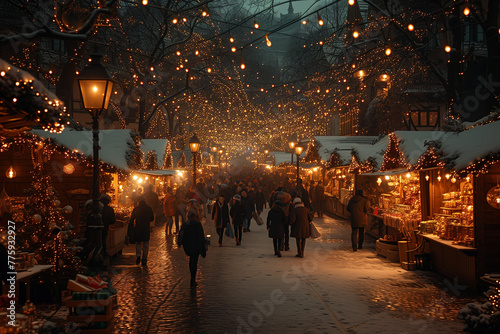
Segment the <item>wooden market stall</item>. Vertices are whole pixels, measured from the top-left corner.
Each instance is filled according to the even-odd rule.
[[[61,202],[61,207],[68,205],[74,209],[71,213],[70,221],[74,225],[81,237],[85,228],[82,224],[82,218],[85,213],[84,203],[91,198],[90,190],[92,185],[92,131],[77,131],[73,129],[66,129],[59,134],[47,132],[42,130],[33,130],[18,137],[6,139],[1,143],[2,147],[0,154],[0,169],[7,170],[11,164],[15,171],[15,177],[4,181],[4,189],[9,196],[22,198],[24,190],[30,188],[33,180],[32,172],[35,164],[43,164],[43,168],[51,178],[53,187]],[[116,205],[119,191],[114,185],[127,174],[131,166],[135,166],[140,153],[139,148],[134,140],[135,133],[130,130],[100,130],[101,193],[107,193],[111,196],[114,207],[117,213],[118,223],[110,227],[108,249],[110,256],[118,252],[123,248],[124,235],[121,237],[126,226],[126,215],[121,214],[122,208]]]

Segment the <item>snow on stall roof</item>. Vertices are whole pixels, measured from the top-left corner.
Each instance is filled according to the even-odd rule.
[[[130,170],[127,161],[127,152],[131,146],[135,146],[132,136],[132,130],[124,129],[115,129],[111,130],[99,130],[99,147],[100,145],[99,158],[103,162],[123,170]],[[30,132],[44,139],[51,138],[55,144],[60,145],[70,150],[75,150],[88,157],[93,157],[93,136],[92,131],[79,131],[67,128],[60,134],[51,133],[41,130],[31,130]]]
[[[411,165],[416,163],[423,153],[425,153],[428,147],[426,144],[429,141],[441,141],[445,136],[446,138],[446,133],[442,131],[394,131],[395,134],[398,140],[400,149],[403,153],[405,157],[406,162]]]
[[[318,151],[322,160],[327,161],[330,159],[331,154],[335,151],[339,154],[341,165],[350,165],[352,155],[351,153],[353,149],[365,151],[360,148],[363,147],[371,147],[377,141],[378,137],[374,136],[315,136],[315,139],[321,146]]]
[[[269,154],[270,155],[274,156],[275,161],[275,165],[277,166],[282,163],[291,163],[291,152],[275,151],[270,151]],[[304,150],[300,156],[302,159],[305,155],[305,151]],[[296,163],[296,156],[294,153],[294,163]]]
[[[500,153],[500,121],[498,121],[479,126],[477,126],[465,131],[458,133],[450,133],[443,139],[441,149],[444,154],[443,159],[452,159],[455,171],[460,171],[464,169],[469,165],[486,156],[492,153]]]
[[[179,171],[175,170],[170,170],[172,169],[164,170],[160,169],[158,170],[131,170],[132,172],[142,174],[153,176],[160,176],[177,175]]]
[[[141,150],[143,151],[144,155],[144,159],[147,159],[148,154],[151,150],[152,151],[156,152],[157,157],[158,167],[162,167],[163,165],[165,154],[165,149],[167,145],[168,141],[167,139],[141,139]]]
[[[374,159],[375,163],[375,170],[377,170],[382,166],[383,158],[387,148],[389,141],[388,136],[384,136],[379,139],[373,145],[365,144],[364,145],[360,144],[353,148],[356,150],[360,163],[364,163],[370,158]]]

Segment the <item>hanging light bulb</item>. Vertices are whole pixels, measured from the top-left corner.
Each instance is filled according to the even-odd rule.
[[[447,51],[447,53],[451,52],[451,47],[447,45],[446,45],[444,49],[446,53]]]
[[[376,182],[377,182],[378,186],[380,186],[382,182],[382,179],[379,177]]]
[[[302,25],[306,25],[307,23],[306,19],[305,21],[304,19],[302,22]]]
[[[6,176],[7,178],[12,179],[16,177],[16,172],[12,165],[11,164],[6,172]]]
[[[272,42],[269,40],[268,35],[265,36],[266,40],[266,43],[268,47],[271,47],[272,46]]]
[[[259,29],[259,25],[254,18],[254,27],[255,29]]]
[[[450,179],[451,175],[449,174],[445,174],[446,179]]]
[[[173,24],[177,24],[178,23],[178,19],[176,18],[175,17],[172,21]]]
[[[358,38],[359,37],[359,33],[356,31],[354,31],[352,35],[353,35],[354,38]]]
[[[317,14],[318,18],[318,23],[321,27],[322,26],[324,25],[324,21],[322,19],[319,13]]]
[[[148,0],[142,0],[142,4],[144,5],[148,5]]]
[[[235,40],[234,39],[232,36],[230,36],[229,41],[232,43],[234,43]]]
[[[456,183],[456,178],[454,177],[452,177],[450,181],[453,183]]]
[[[393,51],[389,48],[388,47],[385,51],[386,56],[389,56],[392,52]]]
[[[240,69],[241,68],[243,71],[246,67],[246,65],[245,65],[243,57],[241,57]]]
[[[425,180],[428,181],[429,181],[429,177],[430,178],[428,174],[425,176]]]
[[[351,6],[355,4],[355,0],[349,0],[348,2],[350,6],[351,4]]]
[[[413,24],[409,24],[407,28],[408,28],[409,31],[413,31],[414,29],[414,25]]]
[[[468,16],[470,13],[470,9],[467,7],[465,7],[463,12],[465,16]]]
[[[232,47],[231,50],[232,52],[236,52],[237,49],[234,47]]]
[[[438,175],[437,180],[440,182],[442,178],[440,175]]]

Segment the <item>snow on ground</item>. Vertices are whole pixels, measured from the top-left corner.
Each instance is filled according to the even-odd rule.
[[[206,259],[201,260],[201,277],[206,283],[206,299],[214,298],[224,308],[224,317],[233,324],[234,330],[223,333],[264,333],[281,332],[287,327],[287,333],[444,333],[458,332],[464,326],[456,319],[457,311],[467,303],[451,293],[446,286],[454,283],[431,272],[415,271],[405,271],[397,264],[391,263],[376,255],[373,240],[367,240],[365,248],[355,253],[350,246],[350,229],[348,222],[327,218],[315,218],[315,222],[323,237],[316,240],[307,239],[304,259],[293,257],[296,253],[295,238],[290,239],[291,250],[283,253],[283,258],[273,256],[272,240],[268,238],[265,228],[252,222],[251,232],[243,234],[242,246],[235,247],[233,240],[225,239],[221,248],[217,247],[216,234],[211,223],[205,223],[206,234],[212,234],[212,242]],[[266,217],[267,210],[261,216]]]

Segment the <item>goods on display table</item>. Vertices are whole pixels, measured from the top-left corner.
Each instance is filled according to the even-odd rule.
[[[473,189],[470,180],[470,176],[462,181],[459,189],[458,186],[453,187],[456,191],[450,191],[442,194],[442,200],[440,206],[434,209],[434,216],[432,220],[424,221],[420,223],[419,230],[421,234],[433,234],[438,236],[442,239],[451,240],[452,244],[473,247],[474,243],[473,197]]]

